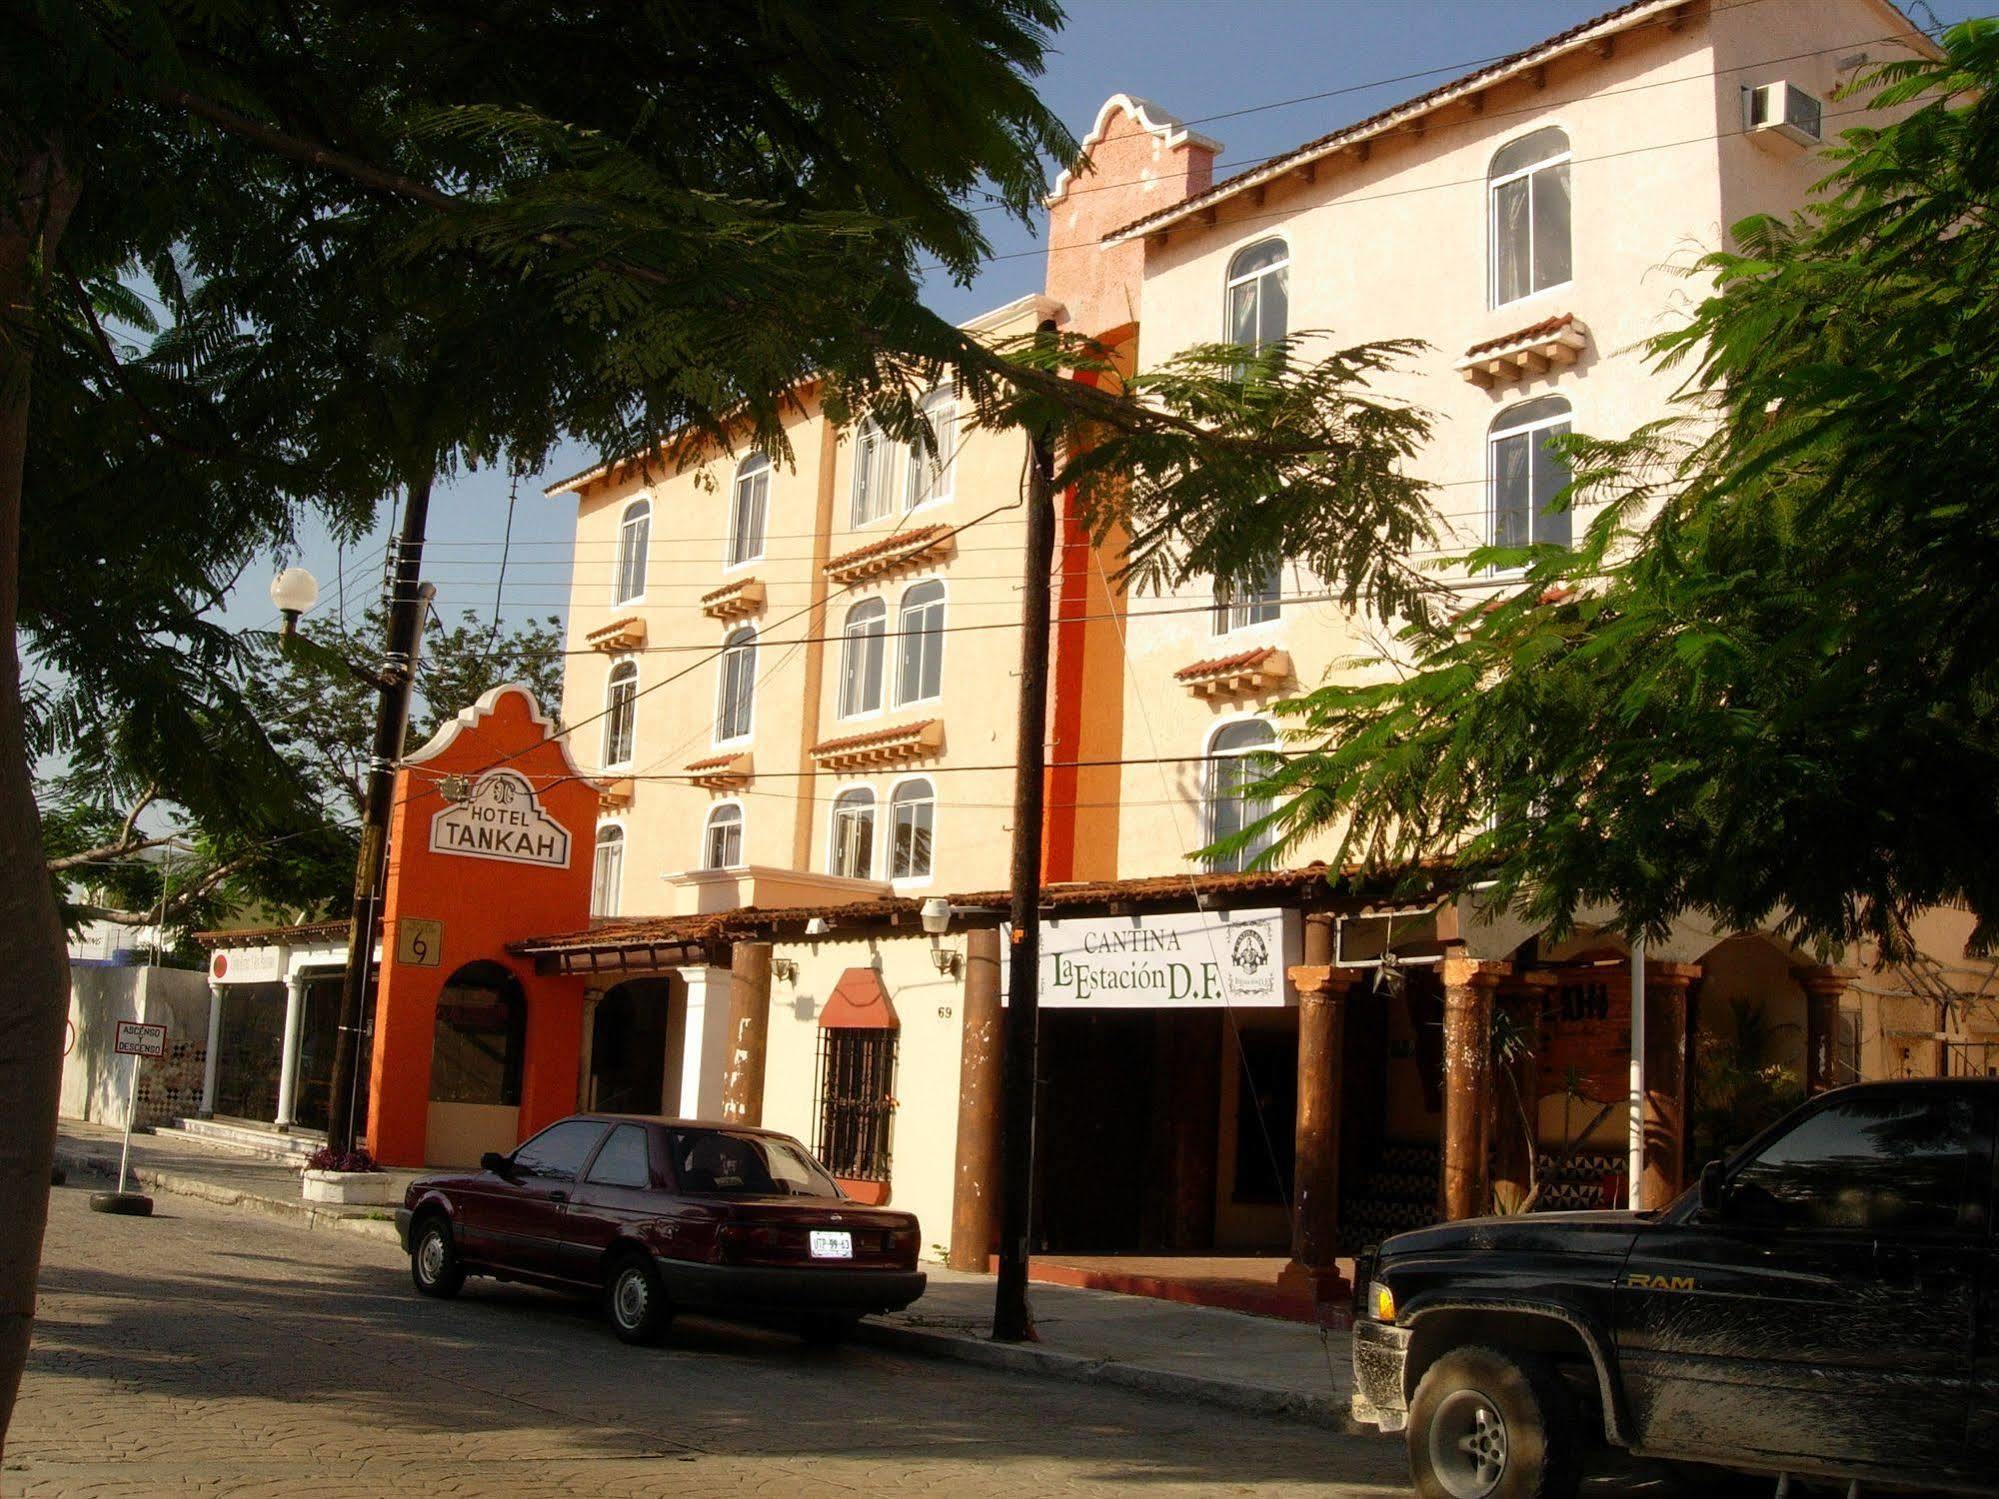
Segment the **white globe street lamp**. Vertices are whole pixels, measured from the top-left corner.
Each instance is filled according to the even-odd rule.
[[[319,586],[314,575],[303,567],[284,568],[273,579],[269,591],[272,602],[281,612],[283,619],[281,635],[288,637],[295,633],[300,616],[314,607],[319,597]]]

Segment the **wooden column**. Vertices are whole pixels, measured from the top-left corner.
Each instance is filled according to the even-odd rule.
[[[1644,1165],[1641,1186],[1643,1204],[1649,1208],[1665,1207],[1684,1187],[1689,1124],[1687,1036],[1687,1010],[1690,985],[1702,975],[1699,965],[1653,960],[1646,964],[1644,1147]]]
[[[1452,956],[1443,960],[1443,1124],[1440,1208],[1447,1221],[1476,1216],[1488,1210],[1487,1164],[1482,1153],[1490,1096],[1490,1037],[1494,990],[1511,968],[1507,963]]]
[[[722,1094],[723,1122],[756,1126],[761,1124],[768,1035],[772,949],[770,943],[738,941],[733,945],[726,1058]]]
[[[984,927],[967,932],[963,987],[963,1014],[954,1193],[948,1262],[953,1269],[985,1272],[996,1243],[1002,1049],[1000,939],[997,927]]]
[[[1491,1114],[1493,1121],[1493,1186],[1495,1206],[1501,1211],[1518,1211],[1533,1188],[1539,1124],[1539,1052],[1543,1044],[1543,1014],[1553,980],[1545,974],[1514,976],[1498,989],[1497,1003],[1519,1036],[1520,1048],[1493,1080]]]
[[[1286,1279],[1309,1278],[1316,1294],[1336,1268],[1340,1237],[1340,1136],[1346,999],[1356,975],[1321,964],[1294,967],[1288,971],[1299,998],[1299,1037],[1295,1150],[1292,1262],[1285,1272]]]
[[[1806,1050],[1805,1085],[1808,1096],[1822,1092],[1834,1085],[1834,1048],[1836,1040],[1839,1003],[1855,975],[1851,970],[1830,966],[1793,967],[1792,976],[1804,991],[1806,1000]]]

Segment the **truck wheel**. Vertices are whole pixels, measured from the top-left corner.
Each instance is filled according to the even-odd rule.
[[[1423,1375],[1410,1406],[1407,1441],[1415,1487],[1422,1499],[1572,1499],[1579,1479],[1579,1445],[1573,1401],[1552,1368],[1542,1358],[1471,1345],[1444,1353]]]
[[[419,1219],[411,1234],[411,1269],[414,1286],[421,1294],[441,1299],[450,1299],[458,1294],[465,1280],[465,1270],[456,1250],[449,1224],[442,1215],[432,1211]]]
[[[672,1310],[662,1279],[649,1254],[628,1251],[614,1262],[605,1283],[605,1309],[615,1332],[622,1341],[639,1346],[660,1343],[672,1319]]]

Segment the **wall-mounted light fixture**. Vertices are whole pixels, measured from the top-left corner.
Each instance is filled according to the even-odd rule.
[[[771,961],[771,971],[774,978],[784,982],[795,982],[797,977],[797,964],[795,960],[787,957],[773,957]]]
[[[940,975],[957,976],[961,963],[961,956],[956,950],[943,948],[941,938],[949,929],[953,913],[949,901],[942,897],[932,897],[924,901],[921,910],[922,927],[930,939],[933,963]]]

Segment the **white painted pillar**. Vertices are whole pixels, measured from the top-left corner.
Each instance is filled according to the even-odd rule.
[[[723,1058],[727,1027],[730,971],[722,968],[706,967],[681,970],[687,997],[682,1041],[678,1114],[689,1119],[720,1119]]]
[[[1644,1201],[1643,1180],[1645,1148],[1644,1125],[1646,1080],[1645,1057],[1646,1010],[1646,946],[1642,934],[1631,941],[1630,972],[1631,1011],[1630,1015],[1629,1108],[1627,1138],[1628,1160],[1628,1204],[1634,1211],[1651,1205]]]
[[[299,1054],[302,1037],[302,1016],[306,984],[304,973],[293,973],[286,979],[286,1003],[281,1056],[281,1068],[278,1092],[276,1124],[280,1128],[289,1128],[294,1122]]]
[[[219,1057],[222,1004],[222,986],[212,982],[209,987],[210,1001],[202,1089],[199,1108],[200,1118],[211,1118],[214,1112]]]

